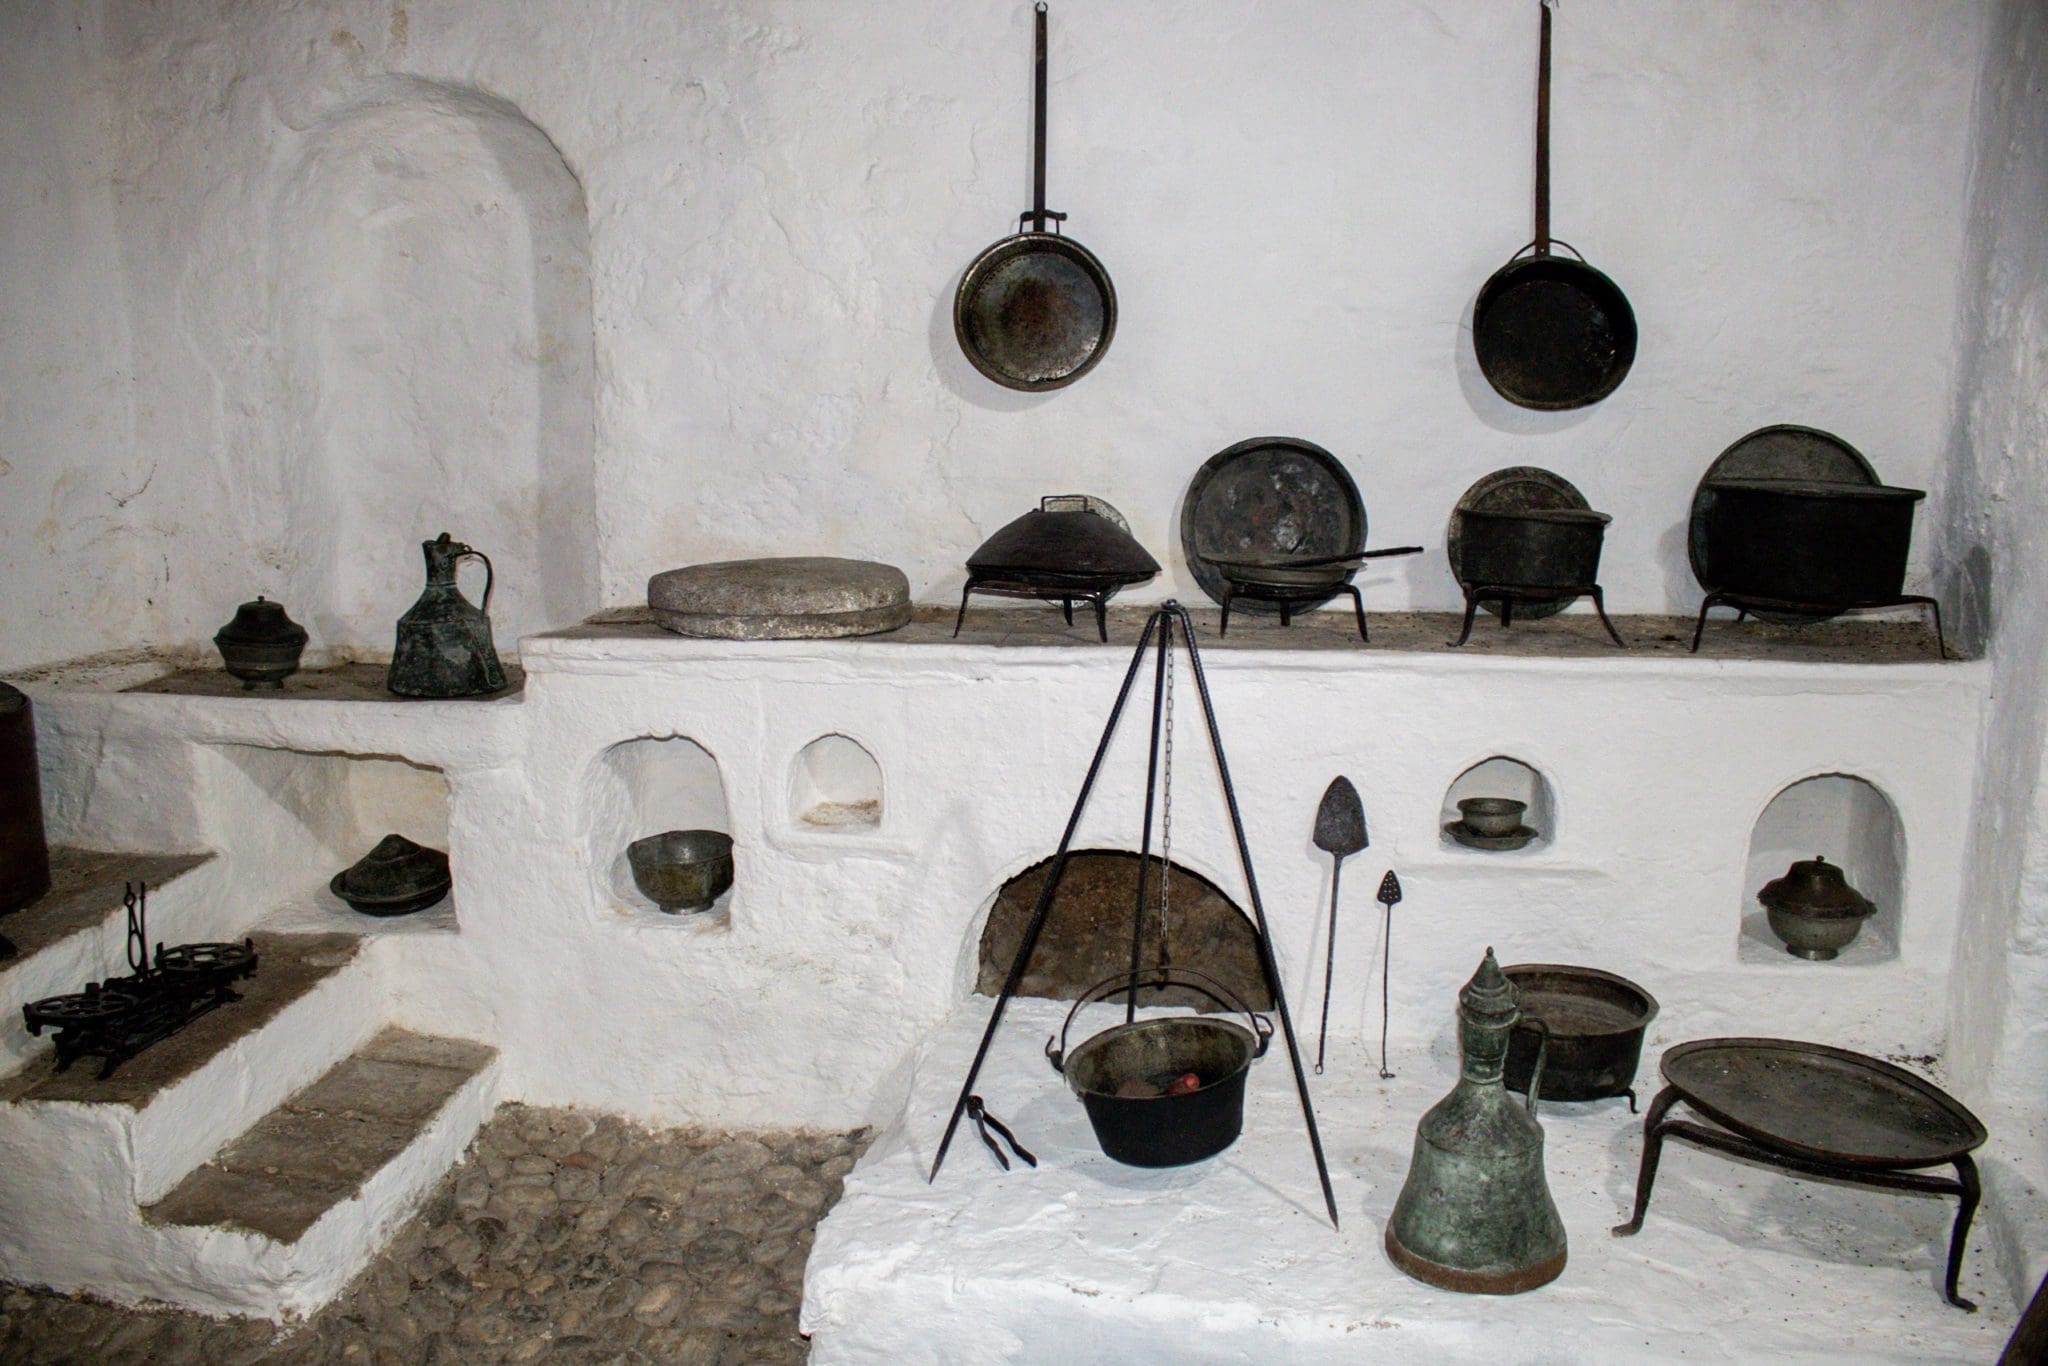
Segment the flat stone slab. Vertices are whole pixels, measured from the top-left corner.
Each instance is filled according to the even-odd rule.
[[[872,634],[898,629],[912,618],[908,579],[900,569],[877,562],[830,557],[789,557],[707,563],[660,572],[649,579],[648,604],[658,624],[678,634],[740,640],[823,638]]]
[[[112,852],[54,845],[50,850],[52,887],[45,895],[21,910],[0,918],[0,932],[16,944],[18,956],[0,962],[0,973],[20,964],[40,950],[81,931],[98,926],[123,907],[124,883],[141,880],[154,891],[214,857],[210,852],[185,854]]]
[[[339,934],[252,934],[258,961],[255,974],[235,984],[241,998],[212,1011],[121,1064],[111,1077],[100,1081],[98,1059],[84,1058],[62,1073],[55,1070],[54,1053],[43,1053],[0,1083],[0,1102],[58,1101],[146,1106],[159,1092],[196,1071],[218,1053],[265,1024],[287,1006],[352,961],[363,942],[356,936]]]
[[[292,1243],[330,1209],[357,1193],[368,1179],[409,1147],[451,1098],[495,1056],[495,1050],[479,1043],[388,1029],[265,1117],[144,1213],[155,1223],[240,1228]]]

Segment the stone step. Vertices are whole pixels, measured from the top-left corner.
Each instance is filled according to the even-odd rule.
[[[359,1196],[372,1178],[406,1154],[455,1096],[493,1061],[496,1049],[470,1041],[386,1029],[261,1120],[142,1213],[153,1224],[215,1227],[256,1233],[280,1243],[295,1243],[332,1209]]]
[[[38,900],[0,920],[0,931],[17,946],[17,956],[0,961],[0,974],[10,973],[28,963],[36,954],[74,934],[123,916],[123,890],[127,882],[142,881],[154,892],[215,857],[210,853],[127,853],[57,846],[50,848],[51,889]]]
[[[203,1015],[183,1029],[120,1064],[110,1077],[101,1079],[99,1059],[86,1058],[58,1072],[54,1052],[45,1052],[0,1083],[0,1102],[69,1102],[83,1104],[118,1104],[142,1110],[163,1091],[190,1076],[246,1036],[253,1033],[355,959],[361,940],[344,934],[265,934],[252,937],[257,957],[256,973],[234,984],[240,999]]]

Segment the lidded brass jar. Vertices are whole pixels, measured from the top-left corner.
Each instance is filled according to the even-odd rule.
[[[1864,920],[1877,910],[1874,904],[1847,884],[1842,869],[1817,855],[1814,859],[1794,861],[1786,874],[1766,884],[1756,895],[1765,908],[1771,929],[1785,943],[1788,953],[1815,961],[1831,960],[1857,936]]]

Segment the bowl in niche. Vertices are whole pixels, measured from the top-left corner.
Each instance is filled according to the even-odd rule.
[[[722,832],[704,829],[666,831],[633,841],[626,851],[636,887],[663,911],[671,914],[707,910],[734,882],[731,836]]]

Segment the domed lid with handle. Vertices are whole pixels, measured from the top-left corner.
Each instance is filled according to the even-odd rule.
[[[241,604],[232,620],[217,632],[215,640],[239,644],[266,645],[303,644],[308,637],[305,628],[290,619],[283,606],[260,595],[255,600]]]
[[[1159,564],[1129,533],[1107,517],[1091,509],[1061,510],[1057,505],[1069,500],[1047,497],[1039,508],[1011,521],[987,539],[966,561],[970,570],[986,575],[1004,572],[1053,573],[1093,576],[1135,584],[1159,573]]]
[[[1769,909],[1786,910],[1817,917],[1858,918],[1872,914],[1876,908],[1872,902],[1848,886],[1841,868],[1817,855],[1814,859],[1795,861],[1784,875],[1768,883],[1757,894],[1759,902]]]

